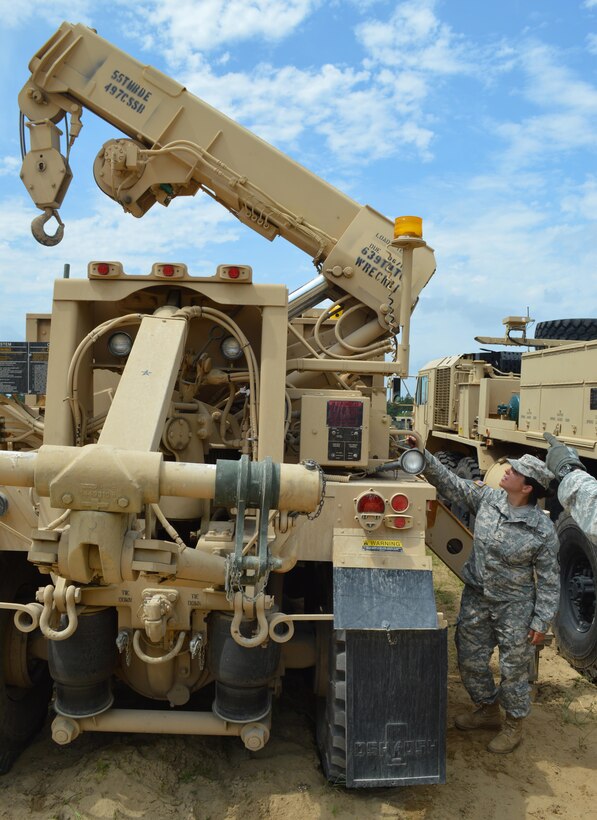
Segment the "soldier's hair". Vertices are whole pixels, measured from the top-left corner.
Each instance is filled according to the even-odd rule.
[[[528,486],[532,486],[532,491],[529,497],[528,503],[535,506],[538,500],[546,497],[550,494],[548,489],[545,488],[534,479],[523,474],[524,483]]]

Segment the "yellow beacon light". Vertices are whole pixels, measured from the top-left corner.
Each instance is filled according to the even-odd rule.
[[[407,236],[419,238],[422,238],[422,218],[415,216],[401,216],[396,218],[395,217],[394,234],[394,238],[397,238],[401,236]]]

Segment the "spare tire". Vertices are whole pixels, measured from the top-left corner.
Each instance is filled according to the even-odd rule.
[[[589,341],[597,339],[597,319],[585,319],[566,319],[545,321],[537,323],[535,330],[535,338],[540,339],[567,340],[574,341]]]

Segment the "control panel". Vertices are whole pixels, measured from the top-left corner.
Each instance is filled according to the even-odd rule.
[[[348,466],[362,467],[367,465],[369,445],[369,400],[358,393],[348,393],[340,399],[337,394],[305,394],[301,400],[301,430],[300,459],[313,459],[322,465],[343,467]]]

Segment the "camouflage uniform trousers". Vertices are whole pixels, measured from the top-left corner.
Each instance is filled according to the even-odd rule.
[[[489,601],[471,586],[466,585],[463,591],[455,638],[461,679],[469,695],[475,704],[490,704],[498,699],[506,712],[516,718],[526,717],[530,711],[530,687],[528,682],[529,662],[533,655],[534,650],[527,640],[534,604],[534,600],[518,601]],[[496,645],[499,649],[500,685],[497,686],[489,666],[490,659]]]

